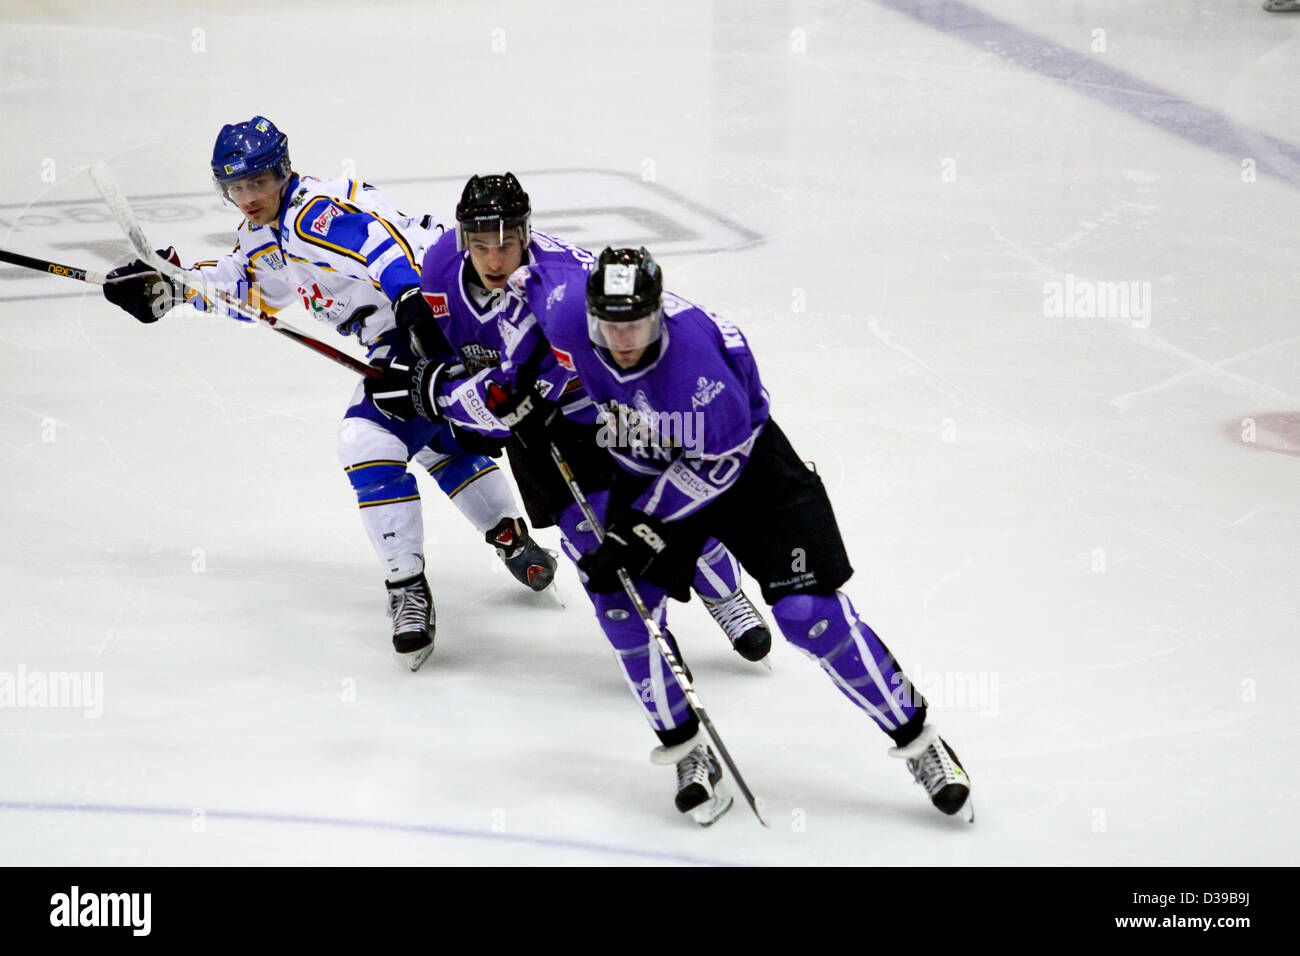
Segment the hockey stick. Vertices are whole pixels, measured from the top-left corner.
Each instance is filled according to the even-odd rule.
[[[39,271],[99,285],[105,284],[106,278],[104,273],[61,264],[0,249],[0,261]]]
[[[766,827],[770,826],[765,816],[763,801],[753,795],[708,716],[689,678],[662,630],[645,604],[626,569],[619,568],[617,572],[619,580],[637,611],[693,711],[718,749],[719,753],[759,822]],[[552,458],[568,486],[585,519],[591,526],[599,543],[605,540],[605,531],[574,475],[555,443],[549,445]]]
[[[218,303],[230,310],[293,340],[368,378],[379,378],[382,372],[336,348],[305,334],[198,276],[176,265],[156,253],[144,233],[129,203],[106,165],[98,161],[89,168],[90,176],[112,214],[142,260],[158,272],[193,290],[214,305]]]

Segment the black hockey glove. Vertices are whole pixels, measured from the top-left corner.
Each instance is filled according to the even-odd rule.
[[[172,279],[163,275],[141,260],[137,259],[126,265],[107,272],[103,293],[109,302],[121,308],[142,323],[154,323],[183,298],[183,294]],[[158,254],[179,266],[180,262],[174,248],[157,250]]]
[[[594,593],[610,593],[619,591],[622,586],[617,574],[619,568],[625,569],[633,579],[644,577],[652,562],[666,551],[668,544],[663,523],[643,512],[633,510],[608,529],[604,540],[596,550],[587,553],[576,563],[587,576],[587,589]]]
[[[434,421],[443,421],[435,400],[436,392],[441,382],[466,375],[464,365],[443,363],[428,359],[380,358],[371,365],[383,373],[378,377],[367,377],[364,381],[365,391],[380,412],[386,416],[401,421],[408,421],[418,416]]]
[[[536,451],[545,449],[551,440],[550,427],[560,414],[558,405],[545,400],[533,389],[509,394],[498,383],[492,382],[487,387],[487,402],[489,410],[505,425],[525,448]]]
[[[412,350],[421,358],[446,360],[454,356],[455,352],[438,323],[420,288],[416,286],[411,286],[402,291],[393,304],[395,320],[398,328],[408,334]]]
[[[482,455],[496,459],[503,453],[504,439],[494,438],[450,422],[448,422],[454,441],[465,453],[473,455]]]

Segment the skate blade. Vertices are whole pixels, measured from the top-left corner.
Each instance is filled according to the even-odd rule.
[[[975,822],[975,815],[972,797],[968,797],[966,801],[956,815],[971,824]]]
[[[756,662],[764,667],[769,673],[773,671],[773,665],[771,664],[770,653]]]
[[[414,672],[419,670],[420,668],[431,655],[434,649],[434,644],[432,643],[426,647],[412,653],[399,655],[400,659],[409,666],[410,671]]]
[[[734,804],[734,797],[727,795],[724,803],[718,804],[718,797],[717,795],[707,803],[690,811],[690,816],[699,825],[706,828],[711,826],[731,809]]]

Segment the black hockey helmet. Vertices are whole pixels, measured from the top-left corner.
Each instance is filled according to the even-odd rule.
[[[601,252],[595,268],[587,279],[586,294],[589,337],[596,346],[613,350],[643,348],[658,340],[662,321],[662,273],[657,263],[644,247],[637,250],[628,248],[616,249],[607,247]],[[635,334],[631,326],[632,322],[638,325]]]
[[[497,231],[503,242],[508,230],[515,229],[524,247],[530,242],[530,221],[531,207],[529,197],[513,174],[507,171],[504,175],[471,176],[465,186],[456,209],[458,250],[467,249],[466,234]]]

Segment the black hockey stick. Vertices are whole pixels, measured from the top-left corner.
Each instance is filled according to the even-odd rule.
[[[708,715],[666,636],[643,601],[631,577],[625,569],[619,568],[617,572],[619,580],[637,611],[693,711],[718,749],[720,755],[759,822],[766,827],[770,826],[765,816],[763,801],[753,795],[731,757]],[[605,531],[568,464],[552,441],[549,446],[552,458],[568,486],[573,497],[600,542],[605,540]]]
[[[143,261],[160,273],[193,290],[212,304],[218,303],[232,311],[291,339],[368,378],[378,378],[383,373],[350,355],[300,331],[194,274],[187,271],[157,254],[145,236],[127,200],[107,167],[100,162],[90,166],[90,176],[112,214]]]
[[[0,261],[35,270],[103,286],[106,280],[104,273],[83,269],[0,249]]]

